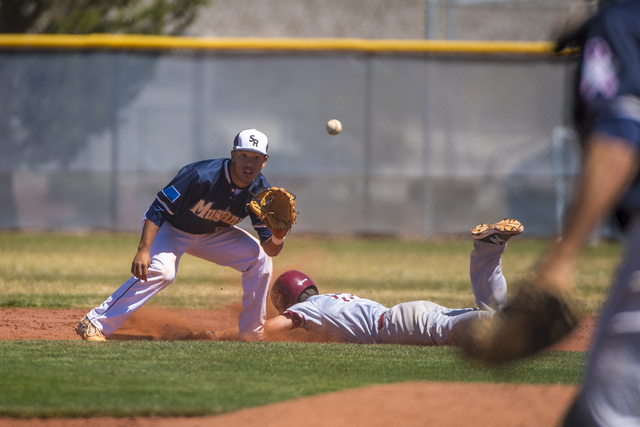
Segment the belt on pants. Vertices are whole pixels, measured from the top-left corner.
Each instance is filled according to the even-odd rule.
[[[378,318],[378,323],[377,321],[378,326],[378,330],[382,330],[384,327],[384,315],[387,313],[383,314]]]

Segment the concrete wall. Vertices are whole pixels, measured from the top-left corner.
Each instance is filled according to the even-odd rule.
[[[576,16],[593,5],[594,1],[574,0],[456,0],[272,0],[213,0],[212,4],[204,10],[189,31],[189,35],[217,37],[283,37],[304,38],[433,39],[496,40],[538,41],[551,40],[558,29],[570,18]]]

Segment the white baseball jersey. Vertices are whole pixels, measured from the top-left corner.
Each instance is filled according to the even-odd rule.
[[[377,302],[345,293],[338,294],[326,294],[309,297],[305,302],[296,304],[283,313],[290,314],[294,322],[294,327],[300,327],[312,331],[322,331],[345,342],[374,344],[381,343],[378,333],[378,320],[389,309]]]

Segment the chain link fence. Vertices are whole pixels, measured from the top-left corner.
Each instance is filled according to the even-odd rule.
[[[122,231],[139,231],[141,217],[154,198],[183,165],[206,158],[228,157],[235,134],[245,128],[258,128],[270,136],[270,157],[264,172],[272,185],[284,187],[296,194],[300,215],[296,232],[332,234],[379,234],[423,238],[442,234],[463,233],[476,224],[513,217],[523,221],[530,235],[548,236],[557,232],[579,165],[577,143],[567,121],[566,92],[577,62],[569,57],[438,54],[366,54],[355,52],[202,52],[64,51],[0,51],[0,89],[5,95],[0,103],[0,227],[50,230],[104,229]],[[331,117],[341,120],[345,129],[339,136],[329,136],[323,126]]]

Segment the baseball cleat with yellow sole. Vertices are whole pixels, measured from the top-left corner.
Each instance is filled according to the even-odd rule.
[[[78,324],[75,328],[76,333],[84,340],[91,341],[106,341],[106,338],[102,332],[85,316]]]
[[[505,219],[493,224],[480,224],[472,229],[471,232],[473,239],[494,244],[505,244],[510,238],[523,232],[524,228],[520,222],[514,219]]]

